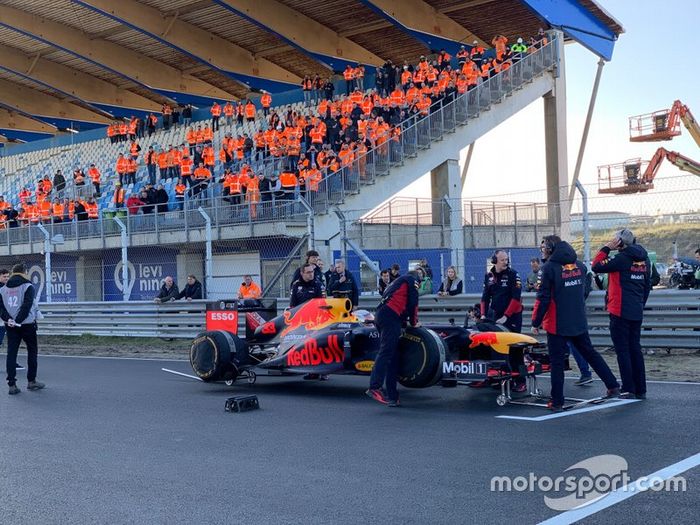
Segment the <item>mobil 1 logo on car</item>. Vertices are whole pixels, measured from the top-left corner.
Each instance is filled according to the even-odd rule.
[[[486,362],[482,361],[452,361],[443,363],[443,375],[462,379],[478,377],[479,378],[485,378],[487,375],[488,367]]]

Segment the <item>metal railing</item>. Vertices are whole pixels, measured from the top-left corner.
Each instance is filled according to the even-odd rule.
[[[268,200],[256,203],[251,202],[239,204],[226,201],[224,197],[192,199],[182,204],[182,209],[158,212],[157,205],[148,206],[152,209],[147,213],[130,214],[126,208],[118,210],[100,210],[100,219],[73,220],[66,222],[47,222],[41,225],[50,233],[51,240],[61,235],[63,242],[76,241],[79,249],[80,242],[92,239],[100,239],[104,242],[105,238],[112,236],[118,237],[121,231],[113,217],[119,217],[126,225],[129,238],[137,234],[154,234],[156,242],[160,242],[161,234],[168,232],[183,232],[187,241],[192,231],[203,229],[206,222],[198,211],[201,206],[212,221],[212,228],[219,230],[234,226],[248,226],[251,232],[255,225],[283,222],[288,225],[304,226],[308,223],[309,212],[299,200],[288,200],[272,197]],[[38,222],[30,225],[0,230],[0,246],[7,246],[8,254],[12,254],[12,247],[18,244],[40,242],[46,237],[41,233]]]
[[[40,308],[45,317],[39,323],[39,335],[78,335],[89,334],[102,336],[177,338],[190,339],[204,329],[206,301],[181,301],[170,303],[137,302],[41,303]],[[653,290],[646,307],[641,340],[644,348],[700,349],[700,290]],[[424,324],[453,322],[462,326],[467,309],[480,301],[480,294],[465,294],[452,297],[422,296],[419,307],[421,320]],[[605,309],[603,292],[592,292],[587,302],[587,316],[592,342],[599,347],[611,347],[612,343],[609,333],[609,318]],[[529,333],[534,294],[526,293],[523,297],[523,333]],[[374,310],[379,300],[378,295],[360,296],[360,308]],[[280,311],[288,302],[286,298],[278,299],[278,307]],[[241,327],[244,322],[244,315],[240,319]],[[188,349],[183,344],[183,355]]]
[[[305,197],[314,213],[327,213],[331,207],[343,203],[347,195],[359,193],[362,186],[374,183],[376,177],[387,175],[392,167],[403,165],[405,159],[416,156],[419,150],[429,148],[431,143],[441,140],[445,133],[451,133],[481,113],[545,71],[554,67],[558,63],[557,48],[558,44],[555,38],[548,44],[517,61],[507,70],[481,82],[463,94],[450,96],[433,104],[426,115],[413,115],[398,125],[399,133],[380,137],[375,147],[336,172],[326,174],[316,188],[305,192]],[[101,219],[45,225],[52,235],[59,233],[66,239],[78,240],[119,234],[119,228],[105,214],[116,213],[127,218],[129,232],[150,233],[187,228],[196,223],[195,215],[176,211],[133,216],[113,210],[101,210]],[[209,199],[215,218],[215,226],[266,220],[274,221],[296,216],[296,209],[305,207],[284,202],[280,205],[285,211],[277,215],[278,202],[257,204],[263,212],[258,218],[249,205],[234,205],[235,211],[221,204],[222,199]],[[23,227],[0,230],[0,245],[10,246],[15,243],[30,243],[43,239],[32,225]],[[278,172],[288,158],[268,157],[252,161],[257,169],[268,175]],[[68,193],[79,193],[69,184]],[[249,214],[242,213],[247,206]],[[81,188],[91,188],[90,183]]]

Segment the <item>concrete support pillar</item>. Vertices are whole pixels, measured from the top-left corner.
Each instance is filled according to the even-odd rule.
[[[462,185],[460,168],[458,159],[448,159],[431,171],[431,196],[433,200],[433,224],[444,224],[447,229],[446,242],[451,252],[451,264],[456,267],[459,275],[464,275],[464,241],[461,194]]]
[[[557,52],[560,58],[555,81],[554,89],[544,96],[545,141],[547,198],[549,206],[549,222],[559,229],[561,237],[567,239],[569,235],[570,224],[569,217],[570,207],[568,201],[568,187],[569,183],[568,172],[567,139],[565,70],[563,35],[561,33],[555,41],[558,47]]]

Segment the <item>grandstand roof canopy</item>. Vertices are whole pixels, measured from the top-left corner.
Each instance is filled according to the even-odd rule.
[[[329,76],[350,64],[380,65],[387,60],[400,63],[443,48],[454,54],[462,43],[469,46],[475,41],[489,46],[494,35],[503,34],[511,40],[535,35],[540,27],[562,29],[569,40],[575,40],[609,61],[615,41],[624,28],[594,0],[367,0],[50,0],[0,0],[0,138],[24,138],[79,126],[81,130],[106,124],[111,118],[158,110],[165,101],[209,105],[211,101],[242,98],[261,90],[279,92],[295,89],[305,75]]]

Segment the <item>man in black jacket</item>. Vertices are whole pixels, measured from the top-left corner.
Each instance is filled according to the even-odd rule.
[[[177,300],[184,298],[188,301],[195,299],[203,299],[202,287],[201,283],[198,281],[194,275],[190,274],[187,278],[187,284],[182,290],[176,297]]]
[[[173,301],[177,299],[179,294],[178,288],[171,276],[166,276],[164,280],[163,284],[158,294],[154,300],[157,303],[161,303]]]
[[[354,276],[347,270],[343,259],[338,259],[335,263],[335,267],[328,282],[328,294],[332,296],[334,293],[341,294],[348,297],[351,301],[354,310],[359,304],[359,290]]]
[[[376,311],[375,320],[380,339],[380,346],[371,372],[369,389],[365,393],[371,398],[383,404],[393,407],[399,406],[399,399],[397,387],[399,364],[399,356],[398,347],[402,329],[407,323],[415,327],[419,327],[418,314],[418,290],[420,283],[419,273],[414,271],[395,279],[385,290],[381,302]],[[385,384],[386,390],[382,388]]]
[[[587,361],[606,386],[607,390],[603,397],[611,397],[619,395],[619,385],[610,369],[598,352],[593,347],[588,333],[585,306],[586,267],[577,260],[576,254],[572,247],[557,236],[551,235],[544,238],[541,245],[542,257],[546,262],[542,268],[540,282],[532,315],[532,332],[537,335],[542,327],[547,333],[547,341],[551,367],[551,397],[550,408],[555,411],[563,411],[564,397],[564,366],[567,349],[567,343],[571,343]]]
[[[522,304],[521,300],[522,286],[518,272],[509,267],[509,260],[507,252],[499,249],[495,251],[491,259],[493,266],[485,276],[481,302],[481,320],[489,318],[498,323],[502,324],[512,332],[520,332],[522,328]]]
[[[294,283],[302,278],[301,271],[308,265],[312,265],[314,268],[314,279],[318,281],[321,285],[323,293],[324,292],[328,283],[327,282],[322,270],[318,265],[319,257],[319,253],[313,249],[306,252],[305,264],[296,270],[292,278],[292,288]]]
[[[35,300],[36,290],[26,273],[26,267],[22,264],[17,264],[12,268],[12,272],[5,286],[0,289],[0,315],[7,328],[8,345],[6,362],[7,380],[9,387],[9,395],[15,395],[21,392],[16,385],[16,362],[18,350],[22,340],[26,344],[28,356],[27,377],[29,390],[38,390],[44,388],[44,384],[36,381],[38,362],[37,321],[38,311],[38,305]]]
[[[593,272],[598,273],[608,273],[608,288],[606,294],[606,305],[610,318],[610,334],[615,348],[622,381],[623,397],[646,398],[645,366],[640,342],[643,311],[651,289],[651,264],[646,251],[641,245],[637,244],[633,234],[630,230],[624,229],[617,232],[611,241],[600,249],[593,262]],[[618,250],[618,254],[613,258],[609,258],[610,250]]]
[[[300,305],[311,299],[323,297],[324,289],[320,280],[316,278],[316,272],[318,268],[314,263],[307,263],[298,270],[299,278],[295,279],[291,286],[289,307],[292,308]]]
[[[63,193],[65,189],[66,183],[65,179],[60,169],[55,174],[53,178],[53,187],[57,194],[59,198],[63,198]]]
[[[168,210],[168,206],[169,196],[167,192],[162,184],[160,184],[155,192],[155,202],[157,205],[157,213],[166,213]]]

